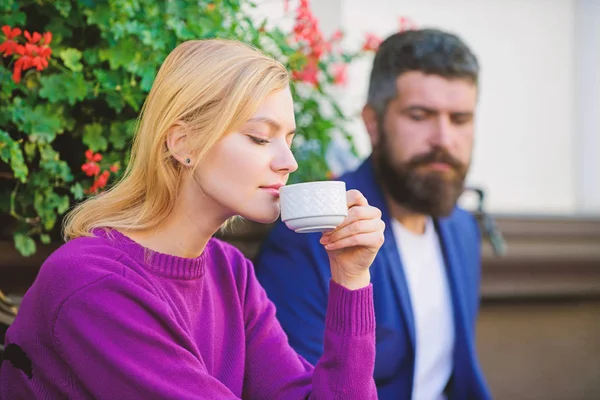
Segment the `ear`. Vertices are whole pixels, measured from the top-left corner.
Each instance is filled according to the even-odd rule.
[[[183,121],[178,121],[169,128],[166,140],[167,147],[172,157],[184,165],[191,165],[192,161],[187,143],[187,126]]]
[[[375,148],[379,141],[379,119],[377,113],[373,107],[367,104],[363,108],[361,114],[363,122],[371,140],[371,144],[372,148]]]

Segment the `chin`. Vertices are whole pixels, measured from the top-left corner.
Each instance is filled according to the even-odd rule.
[[[249,212],[241,215],[244,218],[250,220],[254,222],[265,224],[270,224],[276,221],[280,215],[280,211],[278,205],[276,208],[272,208],[269,210],[261,210],[261,212]]]

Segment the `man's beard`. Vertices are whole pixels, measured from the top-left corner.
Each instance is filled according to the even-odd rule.
[[[462,163],[449,154],[447,150],[439,148],[428,153],[416,156],[406,163],[397,164],[392,161],[390,146],[386,146],[385,133],[380,132],[380,142],[373,152],[373,161],[381,183],[384,189],[392,199],[400,205],[418,213],[435,217],[444,217],[451,214],[459,197],[462,193],[464,188],[464,182],[469,166]],[[444,172],[419,168],[435,162],[446,163],[451,170]]]

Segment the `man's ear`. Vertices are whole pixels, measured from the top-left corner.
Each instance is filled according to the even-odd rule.
[[[377,113],[373,107],[368,104],[363,107],[361,114],[365,127],[369,135],[371,143],[372,148],[375,148],[380,140],[379,135],[380,130],[378,125],[379,123],[379,119]]]
[[[187,142],[187,126],[183,121],[179,121],[172,125],[167,134],[166,143],[168,149],[172,157],[182,164],[185,165],[191,165],[192,161]]]

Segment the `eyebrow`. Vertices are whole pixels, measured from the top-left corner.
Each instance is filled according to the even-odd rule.
[[[418,105],[414,105],[402,109],[401,112],[422,111],[428,114],[435,115],[439,114],[439,110],[424,106]],[[473,116],[474,113],[470,111],[456,111],[454,112],[450,112],[451,115],[472,116]]]
[[[246,122],[250,123],[254,122],[265,123],[271,127],[273,129],[278,131],[282,129],[281,125],[276,121],[270,118],[266,117],[255,117],[250,119]],[[293,129],[293,130],[287,133],[287,135],[295,134],[297,129]]]

